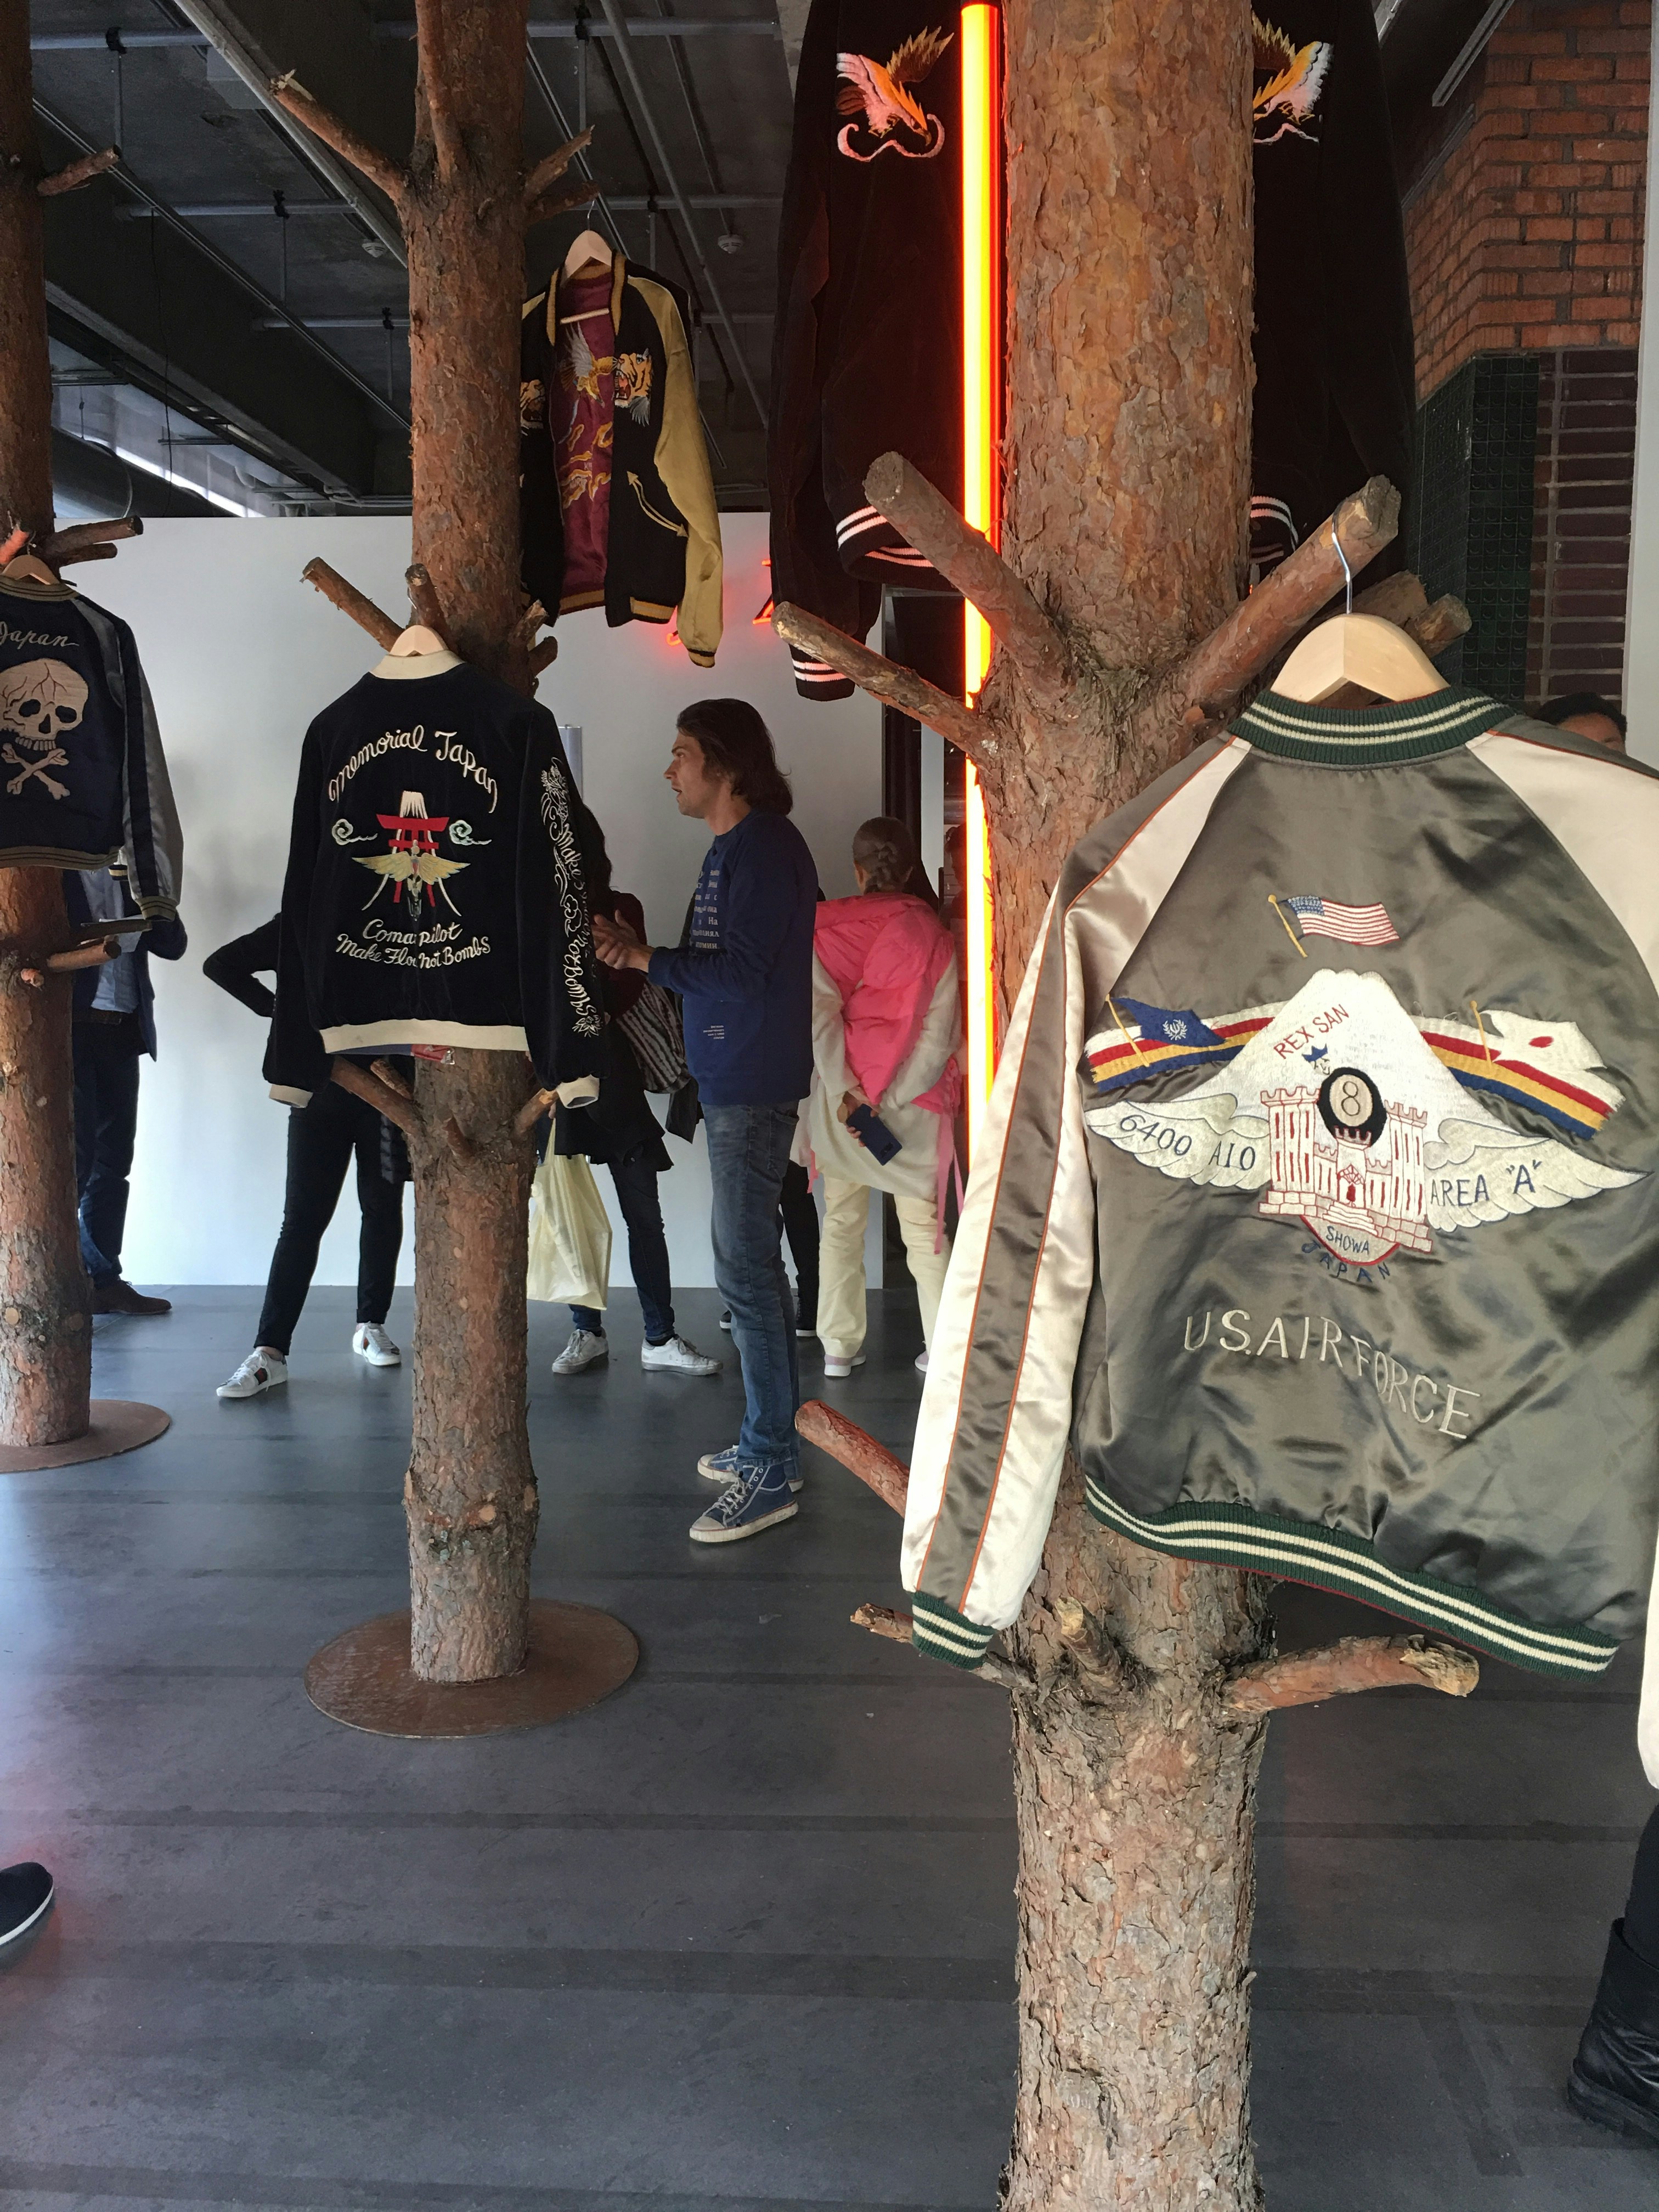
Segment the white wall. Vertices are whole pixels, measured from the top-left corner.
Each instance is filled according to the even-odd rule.
[[[145,1066],[125,1265],[133,1280],[164,1283],[263,1283],[281,1213],[286,1110],[268,1100],[259,1073],[265,1025],[205,981],[199,962],[216,945],[267,919],[278,902],[300,743],[309,720],[380,657],[370,641],[299,578],[306,561],[320,555],[396,617],[404,612],[410,539],[406,519],[153,522],[109,564],[78,572],[92,597],[132,623],[156,703],[186,836],[183,912],[192,941],[183,963],[155,963],[161,1058]],[[768,597],[765,516],[725,516],[726,633],[714,671],[698,671],[662,630],[636,623],[611,631],[595,611],[559,624],[560,658],[540,680],[539,695],[562,721],[582,726],[584,794],[605,828],[617,885],[641,896],[653,939],[674,942],[708,839],[700,825],[680,818],[662,779],[677,710],[698,696],[742,695],[764,714],[795,784],[797,822],[812,847],[827,895],[851,893],[850,840],[857,823],[881,805],[880,711],[863,696],[830,707],[798,701],[781,643],[751,619]],[[677,1283],[709,1284],[707,1176],[701,1137],[694,1154],[670,1139],[676,1170],[661,1185]],[[355,1282],[356,1214],[349,1194],[324,1244],[319,1283]],[[629,1280],[619,1232],[612,1279]],[[410,1280],[412,1239],[406,1241],[401,1279]]]

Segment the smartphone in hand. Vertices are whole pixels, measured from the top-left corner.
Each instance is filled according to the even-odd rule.
[[[879,1119],[871,1106],[865,1104],[854,1109],[847,1117],[848,1126],[879,1164],[888,1164],[902,1148],[902,1143]]]

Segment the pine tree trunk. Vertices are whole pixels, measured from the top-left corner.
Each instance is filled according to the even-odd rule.
[[[521,1055],[457,1050],[450,1066],[419,1065],[416,1096],[433,1135],[416,1144],[416,1309],[412,1452],[405,1492],[410,1552],[413,1671],[425,1680],[460,1683],[514,1673],[523,1663],[529,1623],[529,1574],[538,1510],[526,1428],[526,1221],[531,1156],[511,1124],[532,1084]],[[447,180],[440,171],[429,103],[421,97],[404,225],[409,256],[414,557],[429,571],[454,649],[470,662],[528,690],[526,647],[514,634],[521,608],[518,501],[518,356],[524,246],[521,157],[526,0],[451,0],[444,8],[434,85],[457,125],[464,153]],[[443,1136],[452,1120],[461,1146]]]
[[[1014,994],[1066,850],[1091,822],[1132,796],[1183,748],[1150,753],[1129,732],[1152,678],[1227,613],[1242,581],[1249,484],[1251,19],[1243,0],[1010,0],[1007,7],[1010,302],[1005,550],[1094,674],[1088,727],[1046,726],[1000,655],[982,704],[997,735],[985,776],[1004,994]],[[1249,2212],[1261,2203],[1249,2136],[1248,1956],[1253,1898],[1252,1806],[1261,1724],[1223,1716],[1221,1674],[1265,1646],[1259,1587],[1231,1571],[1169,1560],[1101,1532],[1088,1518],[1071,1466],[1031,1598],[1010,1642],[1046,1685],[1038,1698],[1015,1698],[1014,1748],[1019,1840],[1020,2085],[1005,2201],[1011,2212],[1120,2206],[1132,2212]],[[1128,1678],[1079,1666],[1060,1622],[1079,1606],[1084,1638],[1129,1654]]]
[[[79,1256],[76,1218],[70,978],[53,975],[37,989],[20,981],[19,969],[64,945],[68,936],[60,880],[55,869],[0,869],[0,1446],[22,1446],[69,1441],[89,1428],[90,1322],[87,1278]],[[36,185],[42,172],[33,116],[28,7],[15,0],[0,9],[0,541],[17,525],[44,534],[52,530],[51,381],[46,317],[42,228]]]

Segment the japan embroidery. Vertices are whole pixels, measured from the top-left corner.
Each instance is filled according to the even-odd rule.
[[[1574,1024],[1540,1027],[1514,1013],[1484,1015],[1504,1049],[1478,1054],[1476,1026],[1413,1021],[1382,978],[1320,969],[1282,1008],[1261,1007],[1206,1024],[1189,1016],[1166,1018],[1196,1025],[1190,1059],[1227,1062],[1182,1097],[1142,1104],[1114,1095],[1158,1068],[1123,1064],[1140,1039],[1103,1030],[1085,1049],[1095,1094],[1084,1109],[1086,1127],[1141,1163],[1175,1180],[1262,1193],[1261,1217],[1301,1223],[1337,1259],[1367,1267],[1398,1252],[1431,1253],[1436,1234],[1561,1206],[1636,1182],[1638,1175],[1592,1159],[1550,1137],[1529,1137],[1495,1120],[1468,1094],[1483,1090],[1527,1107],[1574,1134],[1594,1134],[1621,1103],[1621,1093],[1596,1068],[1594,1049]]]

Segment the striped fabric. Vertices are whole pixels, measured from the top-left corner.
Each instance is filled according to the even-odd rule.
[[[1316,895],[1293,895],[1284,902],[1296,915],[1304,937],[1322,936],[1358,945],[1381,945],[1400,941],[1385,908],[1379,902],[1358,907],[1325,899]]]
[[[1609,1664],[1619,1645],[1581,1628],[1547,1628],[1527,1621],[1472,1589],[1388,1565],[1363,1541],[1340,1530],[1273,1518],[1243,1506],[1185,1503],[1152,1520],[1137,1516],[1091,1479],[1085,1485],[1088,1507],[1095,1519],[1150,1548],[1182,1557],[1202,1558],[1351,1595],[1422,1629],[1449,1635],[1457,1641],[1532,1671],[1575,1677],[1596,1676]]]

